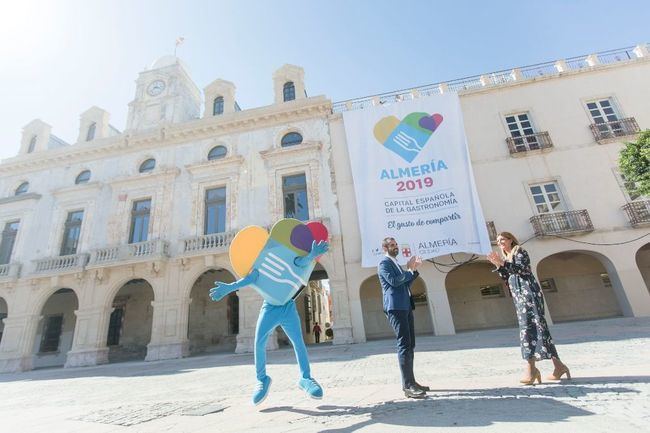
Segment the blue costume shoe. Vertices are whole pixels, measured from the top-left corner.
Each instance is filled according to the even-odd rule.
[[[258,405],[264,401],[268,394],[272,380],[269,376],[266,376],[264,380],[258,382],[255,391],[253,395],[252,402],[254,405]]]
[[[298,386],[308,394],[311,398],[316,399],[321,399],[323,396],[323,390],[321,386],[312,378],[303,378],[298,382]]]

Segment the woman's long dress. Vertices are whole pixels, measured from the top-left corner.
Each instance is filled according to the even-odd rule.
[[[516,309],[520,332],[521,351],[523,359],[535,358],[536,360],[547,359],[554,357],[559,358],[544,316],[545,312],[544,301],[540,287],[531,271],[529,254],[521,248],[514,254],[511,261],[507,261],[497,270],[499,274],[509,287]]]

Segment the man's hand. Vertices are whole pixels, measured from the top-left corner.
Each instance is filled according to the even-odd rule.
[[[414,271],[421,266],[422,262],[422,260],[420,256],[413,256],[408,260],[407,265],[407,269],[411,271]]]
[[[233,291],[232,287],[236,286],[236,283],[226,283],[215,281],[216,286],[210,289],[210,298],[214,301],[218,301],[220,300]]]

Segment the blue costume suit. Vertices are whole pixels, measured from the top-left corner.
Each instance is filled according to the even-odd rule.
[[[321,398],[323,394],[322,388],[311,376],[307,350],[302,335],[300,318],[293,298],[299,291],[300,287],[307,284],[309,276],[314,268],[316,259],[328,250],[329,245],[326,241],[314,242],[308,255],[301,256],[277,242],[270,239],[253,265],[251,272],[243,278],[233,283],[216,282],[217,286],[210,290],[211,300],[218,301],[230,293],[249,285],[253,286],[265,299],[261,309],[256,326],[254,355],[258,386],[253,396],[253,404],[259,404],[267,395],[271,380],[266,374],[266,344],[269,336],[277,326],[281,326],[292,343],[301,374],[299,386],[313,398]]]

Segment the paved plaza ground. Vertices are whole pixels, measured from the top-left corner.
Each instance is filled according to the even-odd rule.
[[[309,347],[313,375],[325,388],[323,400],[310,400],[296,386],[298,372],[292,349],[283,349],[270,353],[268,373],[274,380],[268,398],[257,408],[249,403],[255,383],[252,354],[223,354],[155,362],[132,362],[84,368],[39,370],[18,374],[0,375],[0,429],[3,433],[24,432],[342,432],[482,431],[503,432],[650,432],[650,319],[622,318],[560,324],[550,328],[559,352],[572,371],[574,380],[522,387],[518,383],[523,364],[519,354],[517,329],[486,330],[441,337],[425,336],[418,338],[415,362],[418,381],[433,387],[426,400],[410,400],[403,397],[393,340],[385,340],[345,346],[320,345]],[[552,371],[550,360],[539,364],[544,377]]]

